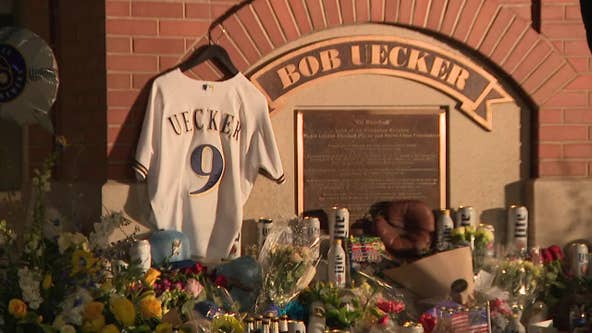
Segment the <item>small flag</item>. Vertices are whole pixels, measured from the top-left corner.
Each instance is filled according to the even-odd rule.
[[[467,311],[462,311],[455,313],[451,315],[451,324],[453,333],[489,333],[489,326],[488,313],[486,308],[483,309],[478,309]]]

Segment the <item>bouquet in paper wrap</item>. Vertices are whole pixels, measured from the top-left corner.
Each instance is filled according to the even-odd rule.
[[[279,223],[275,225],[268,235],[262,248],[258,259],[262,269],[263,281],[261,291],[257,301],[258,308],[273,305],[283,308],[288,302],[298,295],[300,291],[307,287],[315,276],[317,260],[313,256],[314,247],[320,246],[318,238],[308,237],[307,228],[302,226],[302,222],[286,223]]]

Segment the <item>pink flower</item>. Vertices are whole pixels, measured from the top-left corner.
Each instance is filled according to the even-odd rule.
[[[187,282],[185,286],[185,291],[190,294],[194,297],[196,297],[202,292],[203,288],[203,287],[196,279],[190,278]]]
[[[165,291],[170,289],[171,287],[171,282],[170,280],[165,278],[162,282],[162,287]]]
[[[389,318],[388,315],[387,315],[383,316],[383,317],[379,319],[379,322],[378,320],[379,325],[386,326],[388,323]]]
[[[419,319],[419,321],[423,327],[425,333],[431,333],[435,327],[436,325],[436,317],[435,317],[431,314],[427,313],[423,313]]]

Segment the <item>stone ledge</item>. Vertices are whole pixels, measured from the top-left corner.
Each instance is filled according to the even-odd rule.
[[[539,178],[528,181],[526,185],[526,191],[529,210],[529,238],[531,243],[544,247],[556,244],[561,246],[576,239],[592,240],[592,179],[584,178]]]

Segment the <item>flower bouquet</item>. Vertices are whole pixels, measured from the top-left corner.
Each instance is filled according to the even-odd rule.
[[[162,321],[163,310],[161,302],[147,283],[140,268],[135,265],[122,266],[117,271],[111,262],[128,259],[128,247],[134,240],[135,232],[116,244],[108,242],[108,236],[114,230],[130,223],[120,214],[110,214],[94,225],[94,229],[89,238],[78,232],[66,232],[62,230],[62,221],[48,217],[45,201],[50,190],[51,170],[58,153],[54,153],[45,161],[41,170],[36,170],[32,181],[33,187],[28,213],[31,223],[19,223],[27,226],[18,234],[7,221],[0,221],[0,328],[0,332],[91,332],[109,333],[114,332],[172,332],[172,325]]]
[[[498,265],[493,284],[503,290],[507,291],[510,296],[511,303],[523,307],[533,302],[538,295],[538,292],[542,290],[543,286],[544,270],[542,265],[537,264],[525,259],[512,258],[503,260]]]
[[[458,227],[454,228],[451,232],[451,238],[454,246],[470,246],[472,251],[473,267],[474,273],[476,273],[482,268],[485,263],[485,259],[488,251],[493,251],[493,246],[492,242],[494,238],[493,232],[481,225],[476,228],[472,226]]]
[[[320,282],[310,286],[302,292],[299,298],[300,302],[308,309],[313,304],[321,304],[324,308],[326,327],[332,329],[347,329],[356,332],[397,332],[408,318],[405,312],[406,307],[401,297],[394,296],[388,291],[364,281],[358,287],[349,289],[345,288],[338,288],[330,284]]]
[[[310,246],[302,244],[297,246],[294,242],[294,234],[290,226],[286,224],[278,225],[274,226],[267,237],[259,255],[258,260],[262,268],[262,286],[261,291],[257,300],[257,310],[265,310],[266,306],[274,305],[282,308],[286,306],[290,300],[294,299],[300,291],[307,287],[314,277],[316,272],[316,263],[313,259]]]

